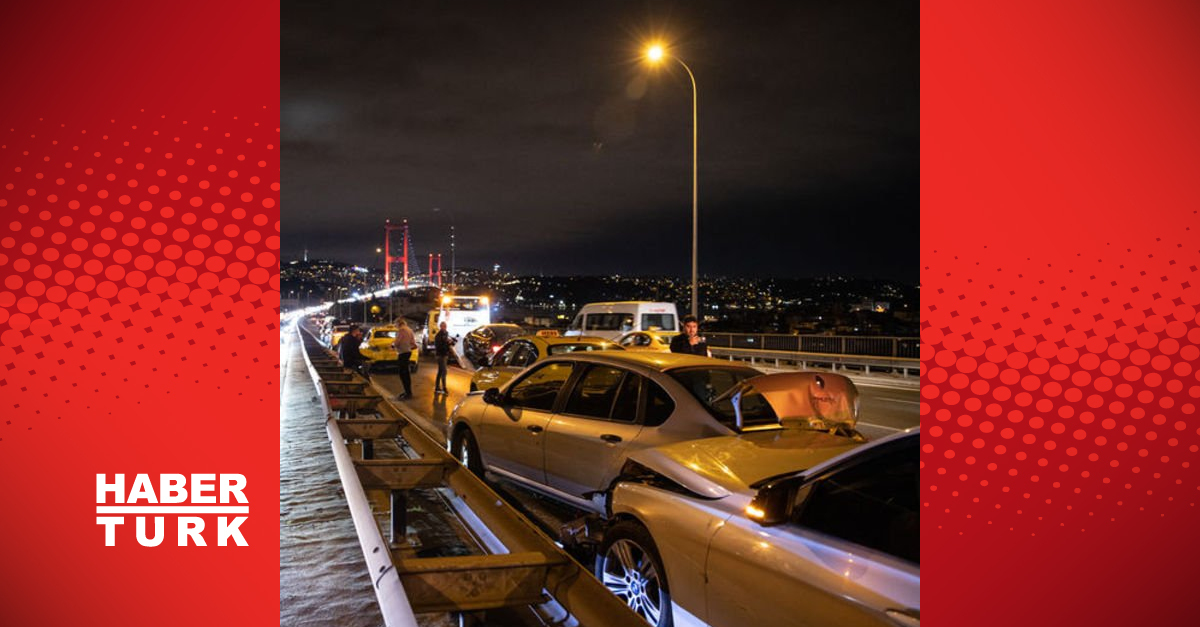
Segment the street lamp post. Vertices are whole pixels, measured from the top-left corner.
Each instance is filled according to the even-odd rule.
[[[688,75],[692,86],[692,138],[693,142],[692,161],[692,214],[693,219],[692,240],[691,287],[691,314],[699,318],[698,291],[698,99],[696,82],[693,73],[688,65],[680,58],[667,52],[662,45],[655,44],[648,47],[646,51],[646,58],[652,64],[656,64],[669,56],[681,65]]]

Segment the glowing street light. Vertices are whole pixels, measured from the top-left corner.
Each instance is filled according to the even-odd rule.
[[[693,157],[692,161],[693,179],[692,191],[693,219],[692,247],[691,304],[691,315],[698,317],[699,304],[698,299],[698,151],[698,136],[697,89],[694,75],[689,67],[680,59],[667,51],[662,44],[654,43],[646,48],[645,55],[647,62],[653,65],[657,65],[664,59],[669,57],[679,63],[687,73],[692,85]]]

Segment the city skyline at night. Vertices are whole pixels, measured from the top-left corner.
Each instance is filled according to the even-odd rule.
[[[498,263],[514,273],[570,275],[684,275],[689,270],[691,238],[691,87],[679,67],[649,67],[637,58],[646,42],[661,37],[693,69],[698,86],[700,275],[804,277],[838,274],[915,282],[919,190],[918,7],[881,3],[721,5],[621,2],[598,5],[550,5],[519,12],[500,5],[467,2],[452,7],[363,3],[349,8],[300,3],[284,13],[282,99],[286,210],[282,253],[287,260],[309,254],[375,267],[385,219],[410,221],[419,266],[428,253],[442,253],[448,269],[450,226],[455,227],[458,266],[488,268]]]

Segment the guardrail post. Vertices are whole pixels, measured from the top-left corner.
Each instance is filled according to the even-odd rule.
[[[407,502],[406,493],[401,490],[390,490],[390,521],[391,543],[394,545],[399,544],[407,535]]]

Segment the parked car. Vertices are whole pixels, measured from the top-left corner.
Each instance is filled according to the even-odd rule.
[[[597,578],[653,625],[706,624],[714,627],[799,624],[814,627],[871,626],[920,626],[919,522],[919,430],[914,428],[867,444],[823,432],[789,429],[696,440],[632,452],[610,496],[611,525],[606,528],[595,565]]]
[[[330,327],[328,338],[328,347],[332,349],[336,350],[338,343],[342,337],[348,332],[352,325],[346,324],[335,324]]]
[[[396,325],[379,325],[367,330],[360,348],[360,352],[371,361],[371,371],[379,371],[390,368],[398,368],[398,353],[392,345],[399,329]],[[418,347],[412,351],[408,366],[410,371],[416,373],[420,352]]]
[[[672,339],[680,333],[676,332],[647,331],[635,331],[620,336],[614,341],[624,349],[634,351],[644,351],[669,352]]]
[[[481,366],[509,340],[525,333],[520,326],[513,324],[498,324],[481,325],[468,333],[463,338],[463,352],[467,359],[477,368]]]
[[[625,333],[632,331],[678,331],[680,327],[676,308],[674,303],[638,301],[589,303],[585,305],[569,325],[565,335],[570,336],[588,335],[613,340]]]
[[[544,335],[540,331],[537,335],[517,337],[509,341],[473,374],[469,391],[479,391],[501,386],[517,374],[545,357],[579,351],[614,350],[623,350],[617,345],[600,338],[584,336],[562,337],[555,335]]]
[[[783,428],[785,418],[801,420],[808,427],[810,415],[779,416],[759,393],[751,394],[736,386],[753,378],[769,383],[771,377],[788,376],[788,393],[807,403],[805,412],[836,423],[839,418],[853,422],[857,414],[857,389],[845,376],[819,373],[788,373],[764,376],[754,369],[725,361],[683,354],[618,351],[575,352],[543,359],[504,386],[469,395],[452,411],[448,448],[472,471],[482,476],[486,469],[582,509],[602,514],[606,511],[606,493],[621,470],[628,455],[639,450],[685,440]],[[722,394],[735,389],[734,397]]]

